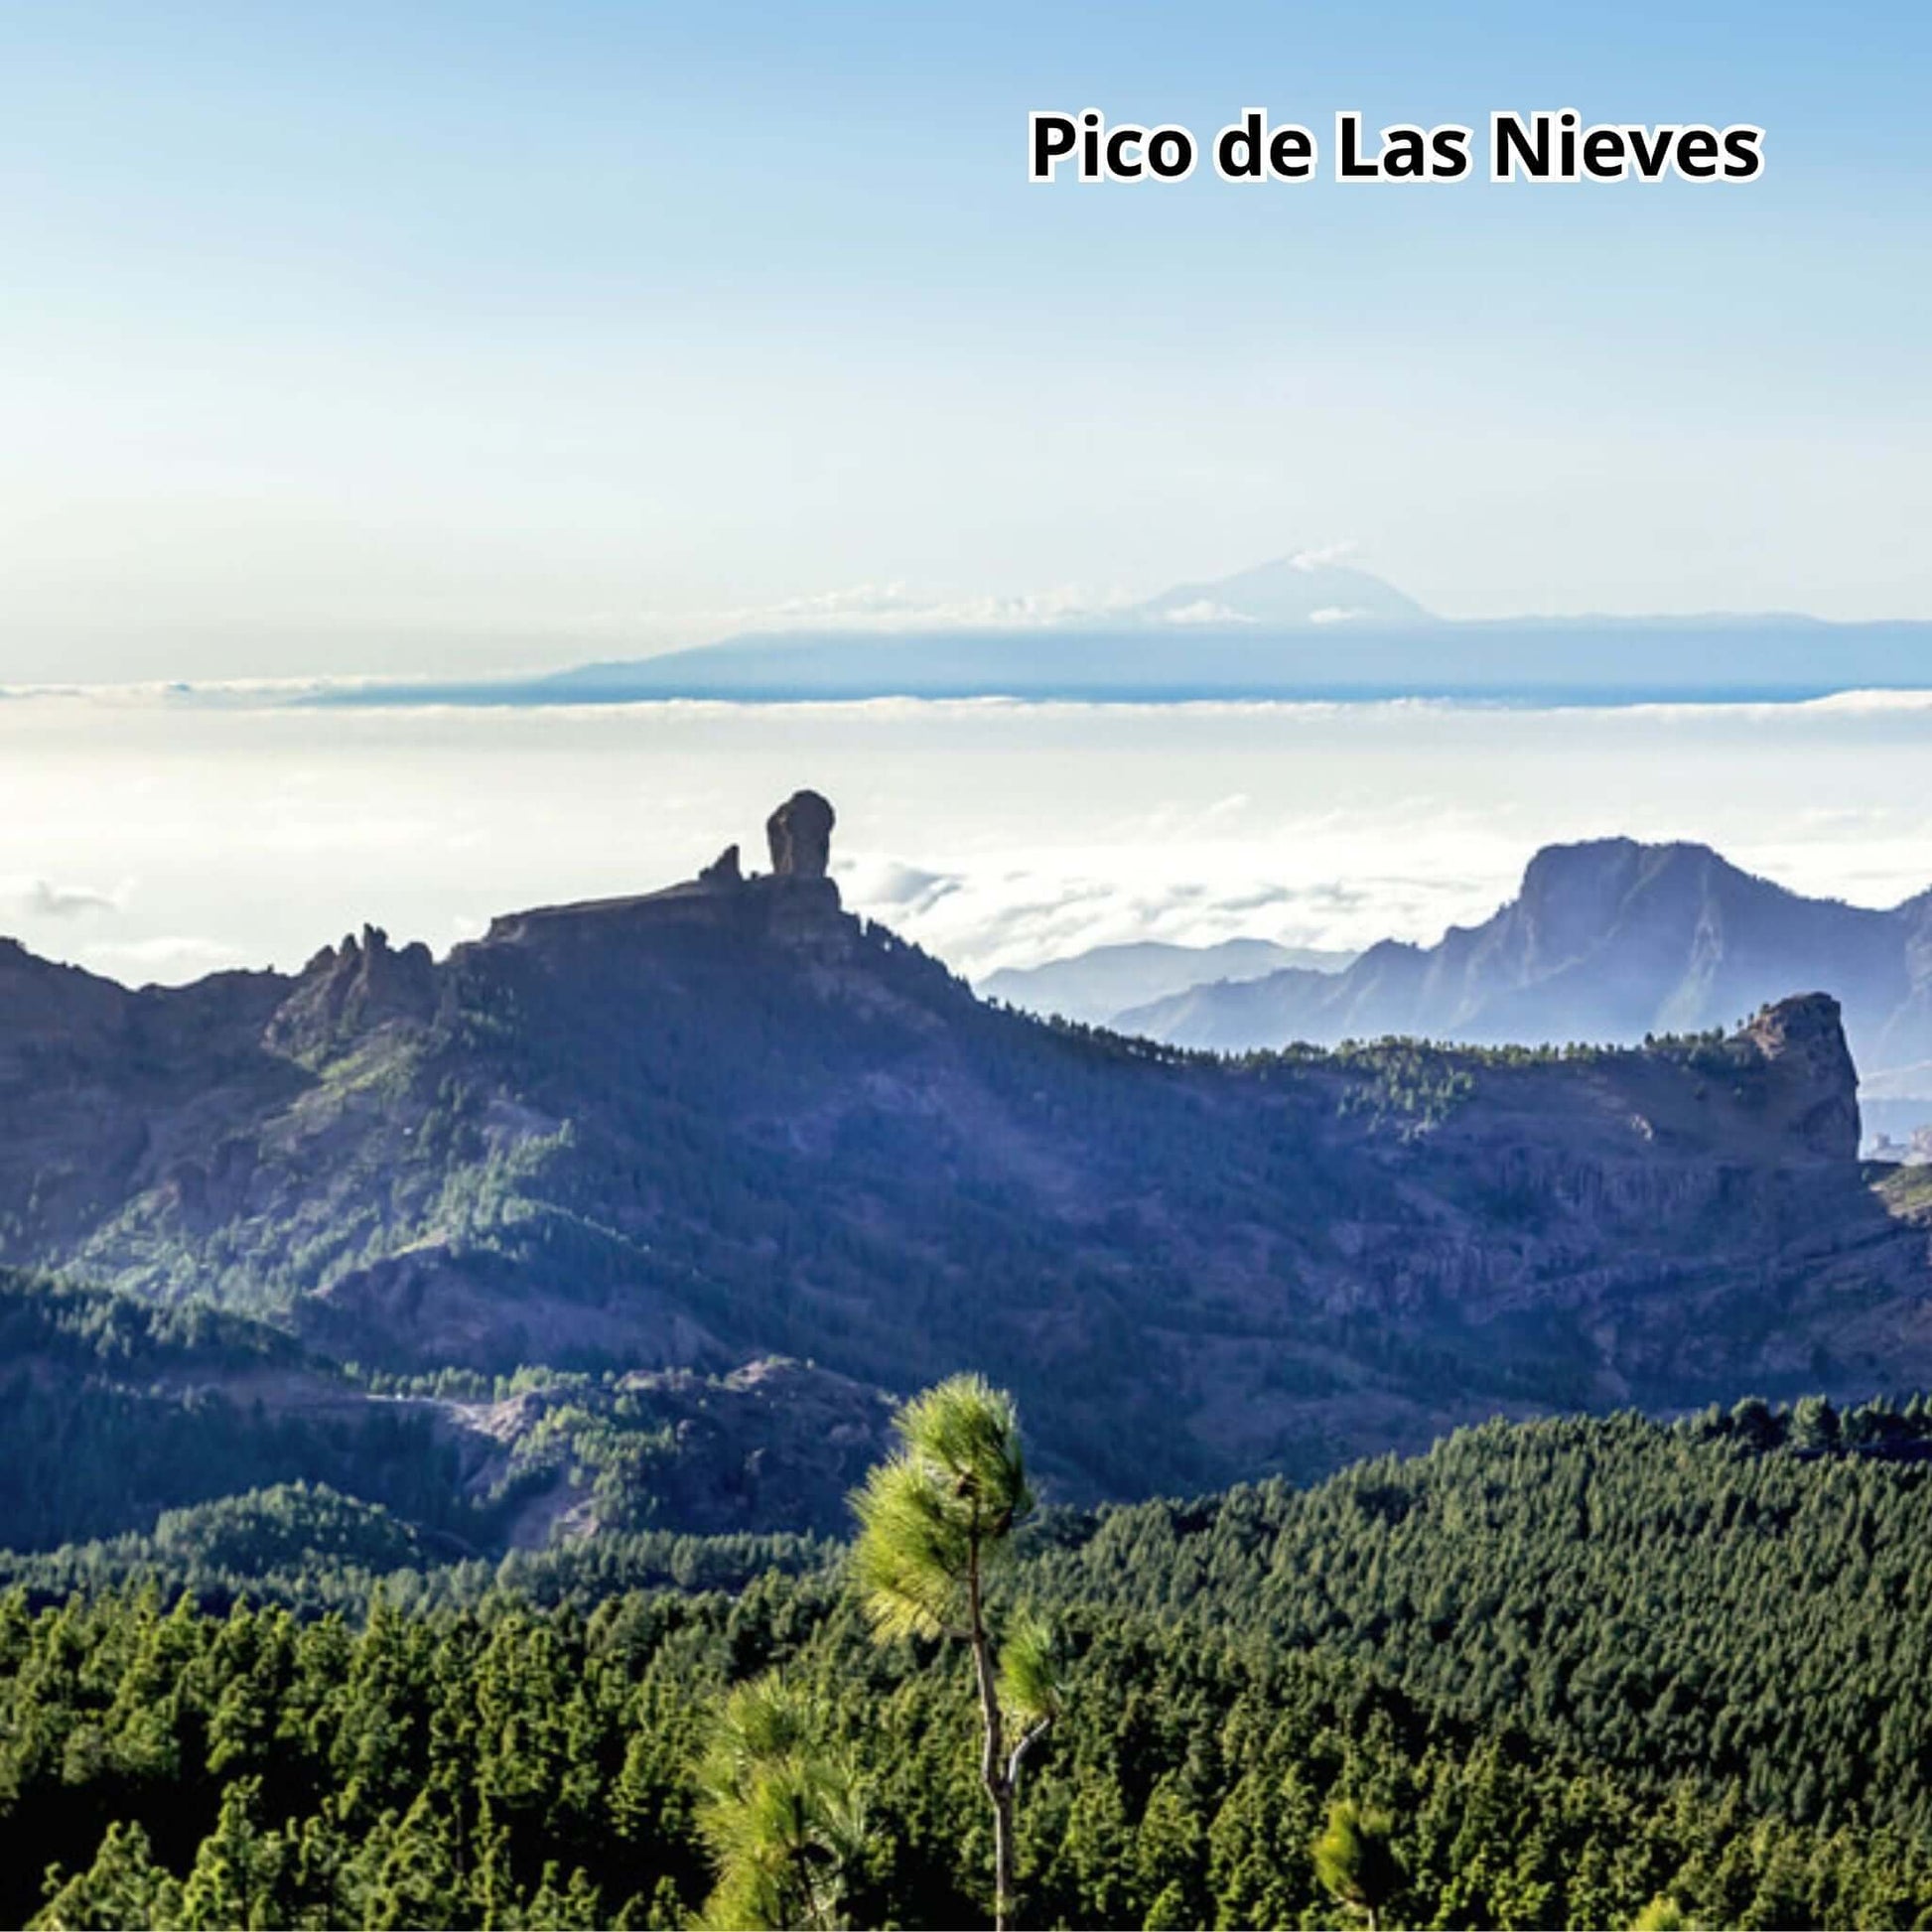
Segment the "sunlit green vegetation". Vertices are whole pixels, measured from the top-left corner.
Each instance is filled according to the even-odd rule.
[[[1041,1513],[1000,1590],[1051,1622],[1058,1642],[1058,1716],[1029,1762],[1014,1838],[1023,1924],[1330,1924],[1345,1909],[1391,1924],[1914,1924],[1932,1908],[1932,1428],[1922,1404],[1839,1412],[1816,1398],[1781,1411],[1750,1401],[1665,1427],[1629,1416],[1479,1428],[1415,1460],[1364,1463],[1306,1492],[1272,1482],[1193,1502]],[[0,1609],[0,1826],[10,1847],[0,1917],[66,1923],[665,1923],[701,1909],[718,1879],[702,1816],[724,1695],[778,1668],[810,1716],[812,1745],[851,1762],[857,1839],[839,1843],[835,1914],[853,1923],[956,1925],[991,1916],[994,1823],[980,1783],[981,1714],[970,1647],[910,1631],[881,1645],[845,1562],[824,1546],[741,1547],[708,1576],[694,1543],[677,1578],[666,1538],[654,1574],[584,1551],[574,1579],[561,1551],[470,1575],[474,1594],[429,1584],[462,1568],[376,1572],[414,1553],[405,1532],[338,1499],[294,1491],[168,1527],[180,1563],[292,1562],[345,1580],[336,1613],[105,1586],[68,1601],[18,1590]]]

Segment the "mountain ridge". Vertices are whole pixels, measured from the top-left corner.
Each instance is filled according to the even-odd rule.
[[[1843,999],[1855,1056],[1868,1085],[1881,1092],[1898,1073],[1932,1058],[1932,891],[1879,910],[1807,897],[1740,870],[1705,844],[1612,838],[1543,848],[1529,860],[1518,894],[1485,922],[1451,929],[1433,947],[1383,940],[1336,976],[1284,972],[1235,986],[1198,988],[1121,1015],[1119,1026],[1185,1045],[1235,1051],[1300,1038],[1315,1043],[1392,1034],[1471,1042],[1583,1039],[1629,1043],[1651,1033],[1704,1031],[1761,1004],[1771,985],[1826,984]]]
[[[1357,954],[1331,949],[1286,946],[1263,939],[1239,937],[1199,947],[1148,940],[1098,946],[1030,967],[1000,969],[975,982],[975,990],[985,999],[1002,1001],[1042,1017],[1058,1017],[1085,1024],[1112,1027],[1121,1015],[1146,1003],[1207,983],[1255,979],[1288,967],[1329,972],[1351,963]]]
[[[733,1369],[780,1355],[897,1394],[970,1364],[1038,1399],[1042,1474],[1065,1495],[1131,1495],[1276,1470],[1306,1473],[1490,1414],[1820,1387],[1850,1395],[1932,1375],[1932,1288],[1923,1229],[1859,1169],[1856,1082],[1834,1000],[1794,997],[1731,1036],[1574,1056],[1394,1045],[1227,1063],[985,1006],[937,960],[844,910],[824,866],[830,807],[821,843],[768,875],[743,875],[735,854],[663,893],[508,914],[438,962],[369,928],[289,975],[241,975],[135,993],[10,949],[0,961],[0,1260],[166,1305],[206,1298],[271,1318],[325,1353],[395,1373]]]

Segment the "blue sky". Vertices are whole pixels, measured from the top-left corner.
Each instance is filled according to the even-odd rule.
[[[1932,70],[1932,9],[1766,6],[258,6],[13,5],[0,16],[0,680],[478,668],[600,657],[709,635],[799,600],[863,600],[885,584],[939,607],[1040,592],[1103,600],[1332,543],[1444,613],[1759,608],[1931,617],[1928,169],[1920,118]],[[1753,121],[1766,127],[1767,174],[1750,187],[1300,188],[1028,186],[1024,118],[1035,106],[1183,121],[1204,136],[1252,103],[1325,131],[1332,113],[1482,126],[1490,109],[1576,106],[1587,120]]]

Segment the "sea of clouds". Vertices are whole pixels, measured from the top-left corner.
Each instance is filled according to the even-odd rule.
[[[1932,887],[1932,695],[1857,694],[1809,704],[1541,710],[1434,702],[1131,706],[902,701],[784,706],[666,703],[584,709],[315,708],[272,686],[209,690],[17,691],[0,696],[0,928],[40,951],[131,982],[184,980],[227,965],[294,965],[364,920],[443,950],[505,908],[647,890],[690,875],[733,840],[760,867],[765,812],[801,784],[822,789],[839,808],[835,869],[849,903],[934,950],[971,977],[1112,941],[1149,938],[1205,943],[1245,933],[1299,945],[1359,947],[1385,935],[1423,941],[1493,911],[1540,844],[1612,834],[1701,840],[1793,889],[1880,905]]]

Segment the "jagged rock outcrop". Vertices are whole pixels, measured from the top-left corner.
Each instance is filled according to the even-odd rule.
[[[770,815],[766,828],[773,876],[815,881],[826,877],[829,868],[830,842],[837,816],[831,804],[820,793],[807,789],[796,792]]]
[[[741,865],[741,852],[738,844],[734,843],[727,847],[712,864],[702,869],[698,876],[698,884],[726,892],[740,887],[745,883]]]
[[[270,1023],[266,1039],[271,1048],[298,1056],[315,1052],[344,1035],[394,1021],[427,1022],[435,1012],[437,998],[433,956],[420,940],[394,950],[382,928],[365,924],[359,941],[350,933],[337,948],[324,948],[305,967],[294,990]]]
[[[1744,1030],[1741,1036],[1776,1070],[1781,1097],[1791,1113],[1793,1138],[1824,1161],[1856,1161],[1862,1141],[1857,1072],[1846,1038],[1840,1002],[1825,993],[1790,998],[1764,1009]]]

